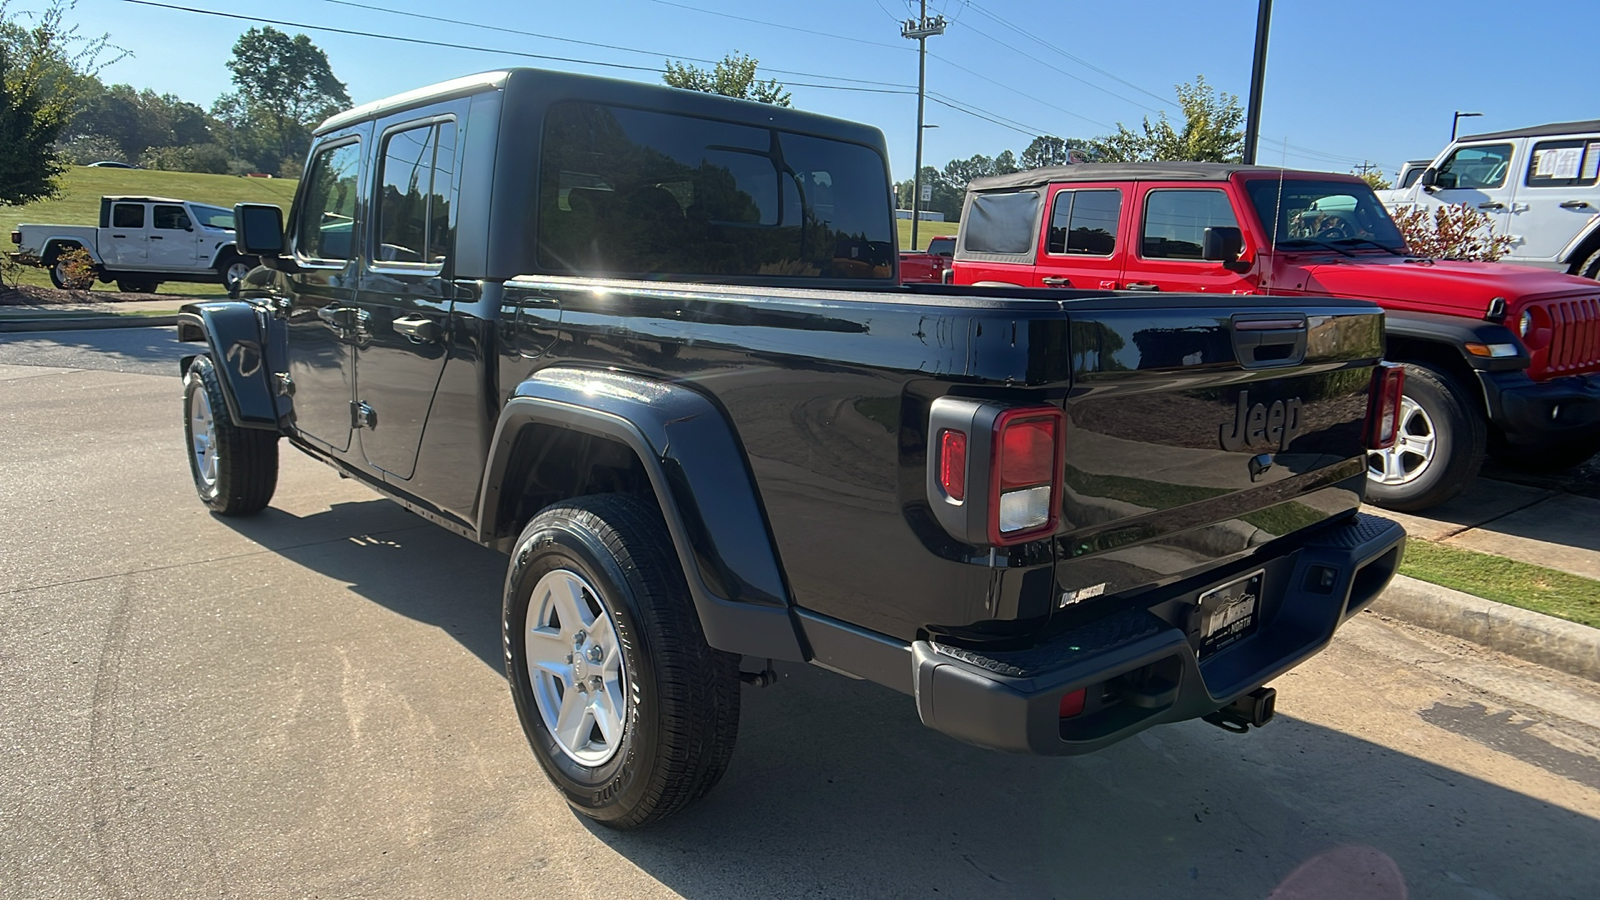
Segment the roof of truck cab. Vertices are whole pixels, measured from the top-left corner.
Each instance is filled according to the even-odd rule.
[[[139,202],[160,203],[183,204],[189,201],[171,198],[127,195],[105,195],[101,198],[105,201],[118,202]]]
[[[745,123],[749,125],[833,137],[882,148],[882,132],[873,126],[780,106],[657,84],[527,67],[515,67],[455,79],[377,100],[332,116],[316,129],[316,135],[439,101],[501,90],[506,98],[505,114],[517,116],[546,104],[574,99]]]
[[[1497,132],[1468,135],[1464,135],[1457,139],[1457,143],[1481,140],[1568,135],[1600,132],[1600,119],[1561,123],[1555,123]]]
[[[1343,179],[1355,177],[1336,173],[1314,172],[1228,163],[1182,162],[1157,162],[1153,163],[1085,163],[1039,168],[1021,172],[975,179],[970,182],[969,189],[976,191],[1037,187],[1052,183],[1118,181],[1180,181],[1223,182],[1237,174],[1260,173],[1276,176],[1281,172],[1298,176],[1333,177]]]

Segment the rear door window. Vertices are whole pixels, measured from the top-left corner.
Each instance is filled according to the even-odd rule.
[[[1204,230],[1208,227],[1239,227],[1227,193],[1214,189],[1154,189],[1146,196],[1140,255],[1149,259],[1201,260]]]
[[[1529,187],[1565,187],[1594,185],[1600,175],[1600,137],[1536,142],[1533,146],[1525,177],[1525,185]]]
[[[443,122],[393,132],[385,137],[378,176],[377,215],[377,248],[372,257],[375,263],[437,267],[445,261],[450,243],[449,200],[455,149],[455,123]]]
[[[114,205],[112,215],[112,228],[141,229],[145,227],[145,206],[141,204],[134,204],[120,203]]]
[[[1114,190],[1084,190],[1060,191],[1055,196],[1048,242],[1048,253],[1055,254],[1107,256],[1114,254],[1122,200],[1121,191]]]

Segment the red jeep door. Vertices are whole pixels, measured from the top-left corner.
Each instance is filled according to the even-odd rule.
[[[1256,286],[1240,273],[1225,268],[1222,262],[1201,259],[1204,228],[1216,226],[1241,227],[1225,187],[1166,186],[1159,185],[1140,185],[1140,204],[1138,224],[1138,245],[1128,256],[1123,275],[1125,290],[1231,293],[1250,293]],[[1240,256],[1251,259],[1253,242],[1249,231],[1245,229],[1243,236],[1245,252]]]
[[[1120,285],[1127,244],[1118,238],[1127,233],[1125,189],[1111,185],[1071,184],[1051,186],[1050,209],[1043,221],[1043,233],[1030,286],[1084,289],[1117,289]]]

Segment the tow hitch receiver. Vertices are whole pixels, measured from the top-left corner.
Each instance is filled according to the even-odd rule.
[[[1231,704],[1203,717],[1204,721],[1234,733],[1245,734],[1251,726],[1262,727],[1274,717],[1276,690],[1269,687],[1261,687],[1237,699]]]

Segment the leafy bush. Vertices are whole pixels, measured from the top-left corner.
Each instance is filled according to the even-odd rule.
[[[64,266],[63,279],[66,289],[77,290],[87,290],[93,286],[97,277],[97,268],[90,254],[84,249],[75,247],[57,254],[56,262]]]
[[[229,174],[230,158],[225,148],[214,143],[181,146],[151,147],[139,156],[140,165],[148,169],[216,174]]]
[[[20,281],[25,269],[32,265],[29,260],[22,258],[20,254],[0,253],[0,288],[15,290],[20,286]]]
[[[1393,217],[1412,254],[1434,258],[1458,260],[1493,261],[1504,255],[1511,243],[1510,235],[1495,234],[1490,216],[1464,204],[1438,206],[1431,211],[1418,206],[1407,206],[1395,211]]]

